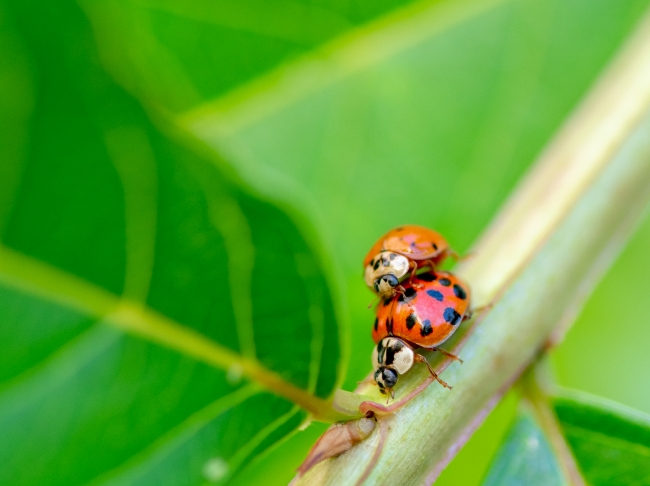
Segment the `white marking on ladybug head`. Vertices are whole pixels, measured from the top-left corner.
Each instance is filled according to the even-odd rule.
[[[372,259],[365,269],[364,277],[366,284],[382,297],[393,295],[395,286],[399,283],[399,279],[408,273],[410,266],[409,260],[405,256],[389,251],[382,251]]]
[[[395,385],[399,376],[410,370],[414,362],[414,353],[411,347],[405,342],[398,338],[392,337],[388,337],[381,340],[374,349],[372,355],[372,363],[375,370],[374,378],[382,393],[388,393]]]

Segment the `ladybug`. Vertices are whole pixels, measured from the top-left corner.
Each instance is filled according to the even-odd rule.
[[[372,333],[373,341],[377,344],[372,355],[374,378],[382,394],[393,393],[393,388],[397,382],[399,376],[409,371],[414,362],[421,362],[427,365],[433,377],[445,387],[449,387],[445,382],[439,379],[424,357],[414,352],[419,348],[439,351],[454,359],[460,359],[437,347],[452,335],[462,321],[470,317],[470,293],[466,284],[449,272],[433,271],[416,276],[412,282],[406,285],[404,291],[386,299],[379,303]]]
[[[364,260],[364,277],[367,285],[372,289],[382,298],[393,296],[398,291],[404,290],[399,284],[399,280],[412,270],[411,276],[415,275],[420,262],[434,270],[441,262],[449,256],[457,257],[456,253],[450,248],[446,240],[438,233],[425,227],[414,225],[406,225],[394,229],[382,236],[369,251]]]

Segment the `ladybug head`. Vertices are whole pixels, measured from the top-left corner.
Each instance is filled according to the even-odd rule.
[[[389,274],[380,277],[375,280],[373,286],[375,292],[381,296],[385,296],[392,295],[395,287],[399,284],[399,280],[393,274]]]
[[[394,391],[392,390],[396,383],[399,377],[397,373],[393,370],[385,367],[381,367],[375,371],[374,378],[378,386],[381,393],[384,394],[390,393],[390,394],[394,399]]]
[[[381,340],[374,349],[372,357],[373,366],[375,370],[374,377],[381,393],[394,395],[393,388],[396,384],[400,375],[405,373],[412,367],[414,360],[414,353],[411,347],[405,342],[400,339],[393,337],[388,337]]]
[[[403,255],[389,251],[382,251],[372,259],[366,267],[364,277],[367,285],[373,289],[382,298],[393,296],[395,287],[399,284],[399,279],[408,273],[410,266],[409,260]]]

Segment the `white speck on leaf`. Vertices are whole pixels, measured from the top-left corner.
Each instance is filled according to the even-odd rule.
[[[226,378],[228,382],[233,385],[238,383],[241,379],[243,374],[243,370],[241,366],[236,363],[228,368]]]
[[[221,458],[210,458],[204,465],[202,471],[203,475],[207,481],[212,482],[216,482],[223,478],[227,475],[229,471],[229,467],[226,461]]]
[[[539,442],[537,438],[533,437],[529,437],[526,441],[526,444],[529,449],[537,449],[539,445]]]

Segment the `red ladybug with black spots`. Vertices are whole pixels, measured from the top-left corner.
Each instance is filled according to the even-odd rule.
[[[410,271],[413,278],[418,268],[428,267],[432,270],[449,256],[457,257],[456,253],[450,248],[446,240],[438,233],[430,229],[416,225],[404,225],[390,231],[381,237],[373,246],[364,259],[364,277],[367,284],[373,290],[382,298],[393,296],[397,290],[402,291],[398,281]]]
[[[410,283],[405,285],[404,291],[386,299],[378,304],[372,335],[374,341],[377,345],[373,352],[374,378],[382,393],[393,394],[392,389],[395,385],[399,376],[410,370],[414,362],[421,362],[427,365],[433,377],[448,388],[446,383],[438,378],[424,357],[413,351],[419,348],[440,351],[454,359],[459,358],[437,347],[452,335],[462,321],[470,317],[470,291],[464,282],[449,272],[437,272],[433,271],[419,275]]]

